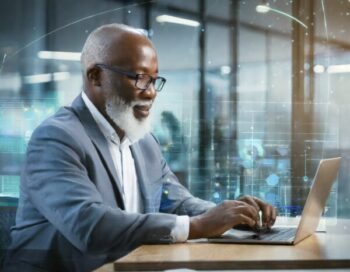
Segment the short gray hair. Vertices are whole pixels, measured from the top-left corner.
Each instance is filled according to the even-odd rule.
[[[110,31],[114,31],[121,34],[127,32],[132,32],[141,35],[145,34],[139,30],[126,25],[114,23],[112,24],[104,25],[98,28],[91,32],[86,41],[83,47],[81,57],[81,66],[83,74],[83,77],[85,77],[87,69],[93,65],[97,63],[102,63],[106,61],[108,52],[108,49],[111,45],[110,40],[105,37]]]

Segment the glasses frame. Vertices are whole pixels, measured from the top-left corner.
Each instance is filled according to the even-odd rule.
[[[154,77],[150,76],[152,75],[147,74],[133,73],[135,72],[126,71],[118,67],[112,66],[105,64],[96,64],[95,66],[112,71],[118,73],[127,77],[135,80],[135,87],[136,87],[141,90],[144,91],[148,89],[151,83],[152,83],[156,91],[159,92],[162,90],[166,82],[166,79],[163,77],[158,77],[160,76]],[[137,84],[140,76],[143,76],[146,75],[150,77],[150,79],[144,88],[140,88]],[[157,80],[160,79],[161,81],[160,88],[159,86],[158,90],[154,84],[156,80]]]

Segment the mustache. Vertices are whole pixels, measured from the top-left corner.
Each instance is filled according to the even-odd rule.
[[[119,94],[114,94],[110,93],[107,104],[114,105],[112,104],[125,107],[129,107],[131,108],[135,106],[146,106],[150,108],[153,104],[154,100],[145,100],[139,99],[133,100],[129,102],[125,101],[126,100],[118,95]]]
[[[131,107],[138,106],[148,106],[148,107],[152,106],[153,102],[154,101],[144,100],[135,100],[137,101],[132,101],[130,104]]]

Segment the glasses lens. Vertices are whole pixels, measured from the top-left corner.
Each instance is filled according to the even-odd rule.
[[[152,82],[153,80],[154,87],[157,92],[161,91],[164,85],[165,81],[163,78],[155,78],[155,79],[149,75],[145,74],[138,74],[136,83],[136,87],[142,90],[146,90]]]
[[[136,85],[136,87],[142,90],[146,90],[147,89],[149,85],[152,80],[152,77],[150,75],[144,74],[138,74]]]
[[[155,82],[154,83],[155,90],[159,92],[161,91],[163,87],[165,82],[163,78],[156,78]]]

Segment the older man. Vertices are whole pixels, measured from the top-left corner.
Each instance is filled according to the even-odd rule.
[[[89,35],[82,52],[82,66],[84,90],[69,107],[61,108],[56,114],[45,121],[35,130],[28,146],[27,157],[21,181],[20,198],[16,222],[12,232],[12,244],[6,260],[8,270],[25,271],[88,271],[124,255],[141,244],[182,242],[188,239],[215,236],[239,224],[253,226],[257,224],[258,212],[262,209],[264,222],[268,227],[273,224],[276,216],[274,208],[256,198],[246,197],[238,201],[229,200],[217,205],[194,197],[178,181],[163,158],[156,138],[150,132],[149,115],[157,93],[161,90],[166,80],[158,75],[157,55],[151,41],[136,29],[123,25],[112,24],[100,27]]]

